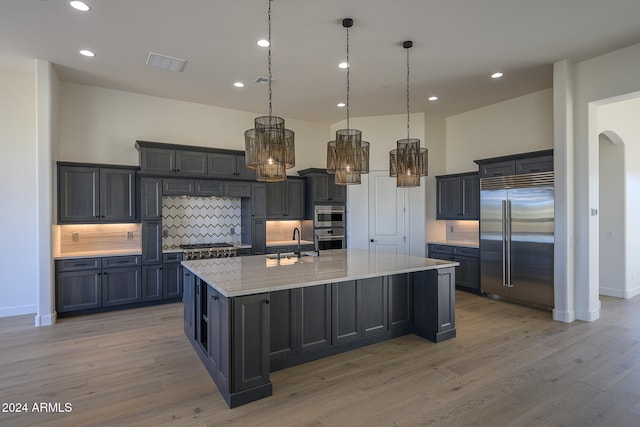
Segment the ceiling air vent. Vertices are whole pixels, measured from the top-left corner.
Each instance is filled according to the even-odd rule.
[[[261,77],[256,78],[255,82],[258,84],[267,84],[269,83],[269,79],[268,77],[264,77],[260,76]]]
[[[167,56],[156,53],[150,52],[147,60],[146,64],[154,67],[175,72],[180,72],[183,68],[186,60],[181,59]]]

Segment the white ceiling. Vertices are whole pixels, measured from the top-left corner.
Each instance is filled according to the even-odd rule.
[[[401,43],[406,39],[415,42],[411,52],[411,110],[448,116],[552,86],[552,63],[565,58],[578,61],[640,42],[640,0],[273,0],[273,113],[284,117],[332,124],[345,118],[346,111],[335,106],[346,98],[346,72],[336,67],[345,57],[345,31],[340,22],[347,16],[355,20],[350,32],[351,82],[351,117],[405,113],[406,55]],[[256,40],[266,36],[268,0],[85,0],[92,8],[85,14],[68,7],[68,0],[0,0],[0,70],[22,72],[33,69],[32,57],[52,62],[61,80],[260,113],[267,112],[267,86],[253,83],[258,76],[267,76],[267,50],[256,45]],[[182,73],[173,73],[144,65],[150,51],[188,60]],[[81,48],[92,49],[98,55],[90,60],[77,54]],[[488,75],[497,70],[504,72],[504,78],[492,81]],[[436,103],[425,100],[432,93],[441,97]],[[245,81],[244,89],[233,88],[234,81]]]

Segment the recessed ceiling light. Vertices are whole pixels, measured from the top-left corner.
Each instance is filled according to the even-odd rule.
[[[348,68],[348,63],[346,62],[342,62],[338,64],[338,67],[342,69],[344,69]]]
[[[430,101],[437,101],[439,98],[436,96],[431,96],[427,99]]]
[[[94,57],[95,55],[95,53],[89,50],[84,50],[84,49],[79,51],[83,56],[90,57]]]
[[[235,82],[234,85],[235,87],[240,88],[244,87],[244,83],[240,82]]]
[[[265,39],[262,39],[257,41],[257,45],[261,47],[269,47],[270,45],[269,41]]]
[[[495,79],[500,78],[504,75],[503,74],[502,72],[496,72],[491,75],[491,78]]]
[[[338,105],[336,106],[341,108],[346,106],[346,104],[342,102],[340,102],[337,104]]]
[[[90,10],[90,8],[88,5],[81,1],[70,1],[70,6],[79,11],[85,12]]]

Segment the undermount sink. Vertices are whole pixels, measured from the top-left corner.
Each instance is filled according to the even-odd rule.
[[[293,252],[288,252],[284,253],[280,253],[279,259],[280,257],[281,261],[283,259],[287,259],[298,258],[297,254]],[[302,252],[300,257],[313,257],[318,256],[318,254],[314,252]],[[265,258],[270,259],[278,259],[278,254],[270,254]]]

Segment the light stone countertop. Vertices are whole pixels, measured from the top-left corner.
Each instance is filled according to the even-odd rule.
[[[266,255],[187,261],[182,261],[182,265],[226,297],[233,297],[294,288],[403,273],[459,266],[456,262],[401,255],[387,254],[380,255],[361,249],[337,249],[321,251],[320,256],[313,256],[273,259],[273,255]]]
[[[54,256],[54,260],[73,259],[83,258],[98,257],[124,256],[133,255],[141,255],[141,249],[122,249],[118,250],[98,250],[94,251],[74,252],[70,252]]]

